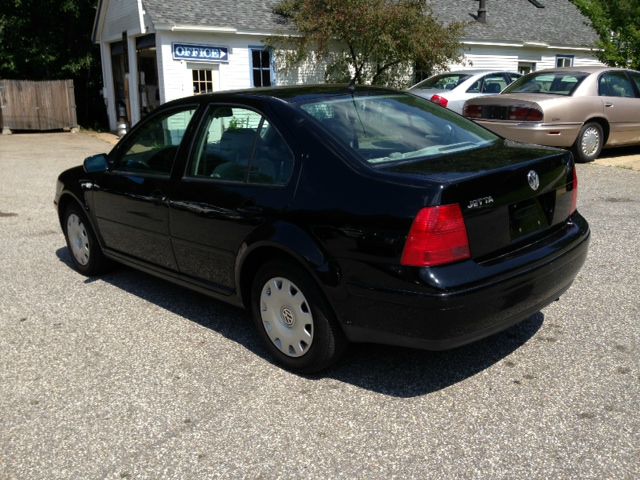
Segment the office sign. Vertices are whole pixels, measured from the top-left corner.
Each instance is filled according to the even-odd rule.
[[[218,63],[223,62],[228,62],[228,47],[215,46],[211,45],[185,44],[183,43],[172,43],[172,51],[174,60],[181,60]]]

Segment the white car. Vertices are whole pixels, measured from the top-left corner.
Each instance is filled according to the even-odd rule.
[[[502,71],[480,70],[462,70],[434,75],[409,88],[410,92],[454,111],[458,114],[462,114],[464,103],[468,100],[475,97],[499,94],[504,88],[523,75],[518,73]]]

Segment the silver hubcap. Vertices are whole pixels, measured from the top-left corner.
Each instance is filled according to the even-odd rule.
[[[260,299],[260,310],[261,318],[265,331],[272,342],[281,352],[290,357],[300,357],[308,351],[313,341],[314,330],[313,317],[308,303],[302,292],[295,284],[283,277],[274,277],[267,281],[262,288]]]
[[[584,131],[581,144],[581,149],[583,153],[587,156],[592,156],[598,151],[600,143],[600,134],[597,128],[593,127],[589,127]]]
[[[89,257],[90,253],[88,236],[84,225],[80,218],[75,214],[71,213],[67,220],[67,234],[72,254],[78,263],[84,266],[89,262]]]

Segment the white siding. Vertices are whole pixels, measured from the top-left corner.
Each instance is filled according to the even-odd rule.
[[[161,85],[161,101],[164,102],[193,94],[192,71],[189,67],[196,67],[200,65],[203,69],[210,68],[219,70],[219,85],[214,85],[214,90],[227,90],[251,88],[251,70],[249,50],[253,46],[260,46],[262,37],[256,36],[209,34],[205,33],[165,32],[156,32],[156,42],[158,49],[158,68],[162,78]],[[229,48],[229,63],[209,64],[205,63],[201,64],[179,60],[174,60],[172,56],[172,42],[179,42],[223,46]]]
[[[252,88],[252,80],[250,48],[263,45],[263,36],[175,32],[156,32],[156,43],[158,50],[158,68],[160,75],[161,103],[193,94],[192,73],[191,67],[197,67],[199,64],[180,60],[174,60],[172,56],[172,42],[179,42],[229,47],[229,59],[228,63],[210,64],[200,64],[204,68],[218,69],[218,85],[214,85],[214,90],[228,90]],[[282,68],[278,68],[278,54],[275,58],[276,66],[274,80],[277,85],[286,85],[306,83],[323,83],[325,65],[321,62],[308,62],[291,71],[285,72]]]
[[[101,32],[98,32],[98,39],[110,42],[116,41],[122,39],[122,32],[127,31],[128,35],[136,34],[140,34],[140,13],[138,7],[138,2],[134,0],[108,0],[107,4],[104,8],[106,9],[105,16],[103,20],[103,28]]]
[[[479,69],[498,70],[517,71],[519,62],[531,62],[536,64],[536,70],[555,67],[556,61],[556,55],[574,55],[574,66],[603,65],[590,52],[582,50],[574,50],[567,48],[539,48],[493,45],[472,45],[466,44],[463,53],[463,60],[459,63],[450,65],[449,70],[470,69]]]

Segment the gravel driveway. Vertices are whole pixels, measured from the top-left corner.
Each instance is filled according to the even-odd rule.
[[[580,188],[579,208],[592,225],[592,245],[587,263],[570,291],[540,314],[503,333],[473,345],[447,352],[435,353],[369,345],[353,346],[341,364],[321,377],[301,377],[272,366],[244,312],[123,266],[105,277],[86,279],[72,269],[52,203],[57,173],[81,162],[85,156],[111,148],[106,143],[80,133],[0,136],[0,479],[245,478],[513,478],[638,479],[640,473],[640,172],[591,164],[579,166]]]

